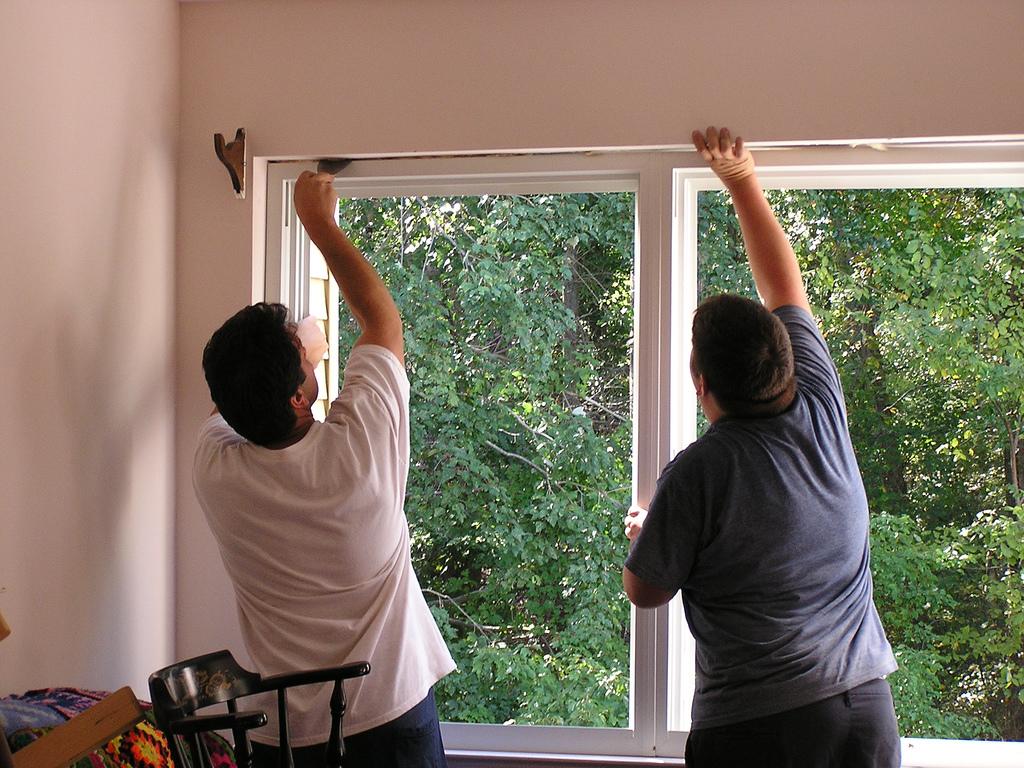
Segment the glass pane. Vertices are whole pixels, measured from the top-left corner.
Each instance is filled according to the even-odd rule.
[[[1022,190],[1004,189],[883,190],[775,190],[768,195],[802,262],[810,300],[843,379],[852,433],[872,512],[872,562],[876,603],[901,667],[891,678],[902,737],[1024,741],[1024,494],[1024,307],[1024,229],[1021,225]],[[699,280],[701,297],[725,290],[754,295],[727,194],[708,191],[699,198]]]
[[[620,585],[626,543],[620,523],[630,498],[631,466],[630,352],[633,328],[634,193],[579,194],[367,199],[341,200],[340,222],[392,289],[406,326],[406,356],[411,385],[412,456],[406,507],[412,533],[414,563],[425,593],[460,668],[435,688],[443,721],[623,727],[628,725],[630,611]],[[343,309],[340,349],[348,349],[357,329]]]

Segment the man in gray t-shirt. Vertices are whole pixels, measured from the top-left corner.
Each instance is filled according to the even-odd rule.
[[[688,766],[763,765],[899,766],[900,750],[891,693],[884,677],[897,667],[873,602],[869,563],[867,502],[849,436],[840,379],[811,313],[796,258],[759,185],[751,155],[726,130],[694,134],[694,144],[731,193],[761,304],[728,294],[703,301],[694,316],[691,373],[701,407],[712,426],[665,468],[648,511],[634,506],[625,520],[631,547],[623,572],[625,591],[638,607],[657,607],[681,590],[687,621],[697,645],[696,689],[686,756]]]

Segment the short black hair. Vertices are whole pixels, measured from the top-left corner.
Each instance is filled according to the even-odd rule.
[[[759,302],[732,294],[721,294],[707,299],[700,304],[694,316],[692,333],[693,365],[724,412],[732,416],[775,416],[786,408],[793,398],[785,396],[795,390],[794,362],[790,337],[783,322]]]
[[[233,429],[249,441],[261,445],[270,444],[286,437],[298,419],[289,401],[305,378],[298,348],[295,342],[295,327],[290,319],[288,309],[282,304],[260,302],[243,309],[227,320],[211,337],[204,350],[202,364],[212,398],[222,416]]]

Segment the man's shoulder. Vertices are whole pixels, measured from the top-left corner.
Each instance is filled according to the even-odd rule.
[[[776,308],[773,312],[783,323],[788,328],[793,327],[809,331],[813,333],[820,333],[816,320],[813,314],[806,309],[802,307],[794,305],[785,305]]]
[[[396,354],[389,349],[380,345],[368,343],[354,345],[349,355],[349,365],[354,360],[365,359],[369,361],[375,361],[379,364],[384,364],[402,369],[404,372],[404,366]]]
[[[774,312],[787,328],[792,346],[797,372],[798,380],[808,376],[817,377],[824,376],[830,380],[838,379],[832,357],[825,338],[814,316],[805,309],[794,306],[778,307]]]
[[[708,465],[717,463],[720,457],[729,451],[728,426],[713,424],[708,427],[706,431],[674,456],[665,467],[663,476],[687,485],[695,481],[704,479]]]
[[[397,356],[385,347],[371,344],[362,344],[354,347],[346,363],[342,385],[327,414],[326,423],[333,423],[339,420],[346,421],[356,414],[368,414],[374,412],[387,412],[391,419],[407,420],[410,394],[410,383],[404,366]]]
[[[344,372],[346,380],[352,377],[369,375],[399,382],[408,382],[407,372],[404,365],[392,351],[382,346],[371,344],[361,344],[353,347],[346,363]]]
[[[773,313],[782,321],[788,332],[794,350],[794,354],[798,356],[802,352],[831,358],[823,333],[815,317],[805,309],[797,306],[787,305],[776,309]]]
[[[193,483],[198,490],[212,478],[222,471],[226,461],[230,461],[230,456],[238,452],[239,448],[248,442],[233,429],[219,413],[215,413],[204,421],[199,430],[193,456],[192,475]]]
[[[198,439],[200,447],[208,443],[228,445],[246,442],[244,438],[233,429],[219,412],[215,412],[205,420],[199,428]]]

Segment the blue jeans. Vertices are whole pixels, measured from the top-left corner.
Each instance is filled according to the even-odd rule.
[[[345,755],[343,768],[447,768],[434,696],[432,688],[425,699],[398,718],[370,730],[344,737]],[[326,768],[326,743],[309,746],[293,748],[292,752],[295,768]],[[279,768],[279,748],[253,742],[253,768]]]
[[[889,683],[881,678],[819,702],[785,712],[734,724],[692,731],[687,739],[685,754],[687,768],[889,768],[900,768],[901,749]]]

